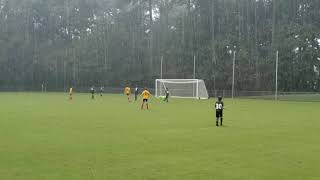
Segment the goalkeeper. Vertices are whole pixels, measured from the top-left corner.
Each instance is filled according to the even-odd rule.
[[[135,100],[136,102],[139,94],[139,90],[138,86],[136,86],[135,90],[134,94],[135,92]]]
[[[96,99],[95,98],[95,87],[93,85],[90,89],[91,97],[92,100]]]
[[[162,100],[168,103],[169,101],[169,97],[170,93],[168,88],[166,88],[165,94],[166,94],[165,98],[166,99]]]

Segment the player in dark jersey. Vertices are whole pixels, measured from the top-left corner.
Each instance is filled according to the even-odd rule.
[[[91,99],[95,99],[95,89],[93,85],[90,89],[91,95]]]
[[[165,93],[166,95],[164,101],[168,103],[169,101],[169,97],[170,93],[168,88],[167,87]]]
[[[219,95],[218,100],[215,104],[216,112],[216,126],[219,126],[219,118],[220,120],[220,124],[222,127],[223,123],[223,114],[224,104],[222,100],[222,97],[220,96]]]
[[[100,89],[100,95],[102,98],[104,91],[104,86],[101,86]]]
[[[134,94],[135,92],[135,100],[136,102],[139,94],[139,90],[138,86],[136,86],[135,90]]]

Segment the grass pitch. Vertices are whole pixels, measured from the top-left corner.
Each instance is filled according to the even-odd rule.
[[[126,96],[114,95],[107,95],[91,100],[89,94],[76,94],[74,100],[70,103],[66,94],[1,93],[0,98],[0,179],[7,180],[86,180],[90,179],[105,180],[193,180],[197,179],[238,180],[302,179],[320,179],[319,165],[320,161],[320,112],[320,103],[263,101],[255,100],[225,100],[226,107],[225,114],[225,126],[216,128],[214,118],[214,100],[206,101],[172,99],[168,104],[153,100],[149,111],[141,111],[138,103],[126,103]]]

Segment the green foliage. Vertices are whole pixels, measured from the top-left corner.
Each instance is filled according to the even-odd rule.
[[[320,70],[319,51],[320,26],[319,13],[320,3],[316,1],[278,0],[240,0],[236,1],[202,0],[179,1],[159,0],[146,1],[142,0],[97,0],[93,1],[81,0],[60,0],[54,1],[34,0],[30,1],[12,0],[0,0],[0,87],[15,89],[20,88],[25,90],[38,88],[43,82],[48,85],[48,89],[59,90],[71,84],[78,86],[86,86],[90,84],[104,84],[108,86],[120,86],[129,82],[140,82],[140,84],[152,84],[154,78],[159,77],[161,55],[165,59],[164,78],[192,78],[193,56],[197,57],[197,77],[207,80],[208,86],[217,89],[230,89],[232,72],[230,68],[232,61],[232,51],[237,51],[237,71],[236,88],[240,90],[269,90],[274,89],[275,50],[279,50],[280,54],[279,85],[279,90],[288,91],[304,91],[319,90],[319,75],[313,71],[315,65]],[[152,11],[152,21],[150,21],[150,7]]]

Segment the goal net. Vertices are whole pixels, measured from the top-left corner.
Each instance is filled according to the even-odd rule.
[[[209,98],[206,86],[203,80],[199,79],[156,79],[155,86],[155,96],[158,97],[165,96],[165,92],[167,87],[170,93],[170,97],[181,98],[188,98],[203,99],[207,99]]]

